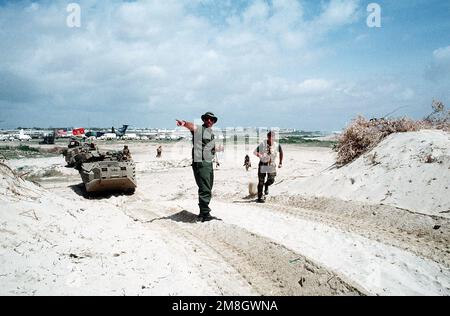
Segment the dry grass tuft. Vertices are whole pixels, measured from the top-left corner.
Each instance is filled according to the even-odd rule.
[[[384,138],[393,133],[416,131],[423,129],[441,129],[446,131],[450,131],[450,111],[445,110],[445,105],[439,101],[433,100],[432,105],[433,112],[423,120],[416,121],[408,118],[392,119],[374,119],[368,120],[360,115],[347,127],[339,138],[335,149],[337,152],[337,158],[336,165],[341,166],[345,165],[356,159],[363,154],[369,151],[378,145]]]
[[[369,151],[375,147],[379,142],[387,136],[393,133],[399,132],[418,131],[421,127],[421,123],[405,118],[391,120],[385,119],[376,119],[368,120],[361,116],[358,116],[346,129],[339,138],[336,148],[337,153],[337,165],[342,166],[349,163],[357,158],[364,153]]]

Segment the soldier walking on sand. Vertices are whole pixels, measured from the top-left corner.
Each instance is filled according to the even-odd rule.
[[[244,166],[246,167],[246,171],[248,171],[251,166],[250,157],[247,155],[246,154],[244,161]]]
[[[158,145],[157,152],[156,158],[161,158],[162,150],[162,146],[160,145],[159,147]]]
[[[263,198],[263,187],[266,197],[269,193],[269,186],[275,182],[276,172],[276,159],[279,152],[279,161],[278,168],[282,168],[283,152],[281,146],[275,142],[275,132],[269,131],[267,134],[267,140],[265,140],[255,149],[254,153],[260,160],[258,170],[258,196],[257,203],[264,203],[265,201]],[[267,175],[267,182],[264,181]]]
[[[216,152],[215,143],[215,138],[211,127],[217,122],[217,118],[212,112],[208,112],[201,116],[203,123],[201,126],[182,120],[176,120],[178,126],[182,126],[191,131],[193,139],[193,144],[192,155],[193,161],[192,166],[195,179],[198,187],[199,205],[200,212],[197,219],[203,222],[215,219],[210,213],[211,211],[209,204],[211,200],[213,183],[214,181],[213,158]]]

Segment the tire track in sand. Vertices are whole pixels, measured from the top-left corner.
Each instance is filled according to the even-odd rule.
[[[214,221],[206,223],[197,223],[195,214],[189,212],[171,202],[156,204],[140,201],[135,204],[129,202],[124,206],[126,214],[136,220],[148,225],[149,229],[154,229],[155,226],[178,238],[186,241],[188,245],[194,249],[194,255],[200,256],[205,260],[217,261],[218,257],[234,269],[254,290],[255,294],[264,295],[363,295],[367,293],[354,284],[301,255],[290,250],[285,247],[266,238],[250,232],[238,226],[219,221]],[[218,275],[209,273],[207,277],[219,287],[223,286]]]
[[[411,252],[423,258],[430,259],[449,268],[450,264],[450,220],[443,218],[433,218],[427,215],[417,214],[386,205],[365,205],[361,203],[322,198],[308,199],[301,197],[292,197],[288,200],[277,197],[269,197],[268,203],[257,206],[271,211],[321,223],[345,231],[357,234],[364,237]],[[238,203],[249,201],[228,197],[224,201]]]

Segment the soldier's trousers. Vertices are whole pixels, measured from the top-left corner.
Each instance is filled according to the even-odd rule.
[[[258,180],[259,178],[258,187],[258,198],[262,198],[264,185],[265,186],[267,187],[273,184],[275,182],[276,172],[272,173],[268,172],[264,172],[264,165],[260,164],[259,163],[258,174]],[[265,181],[266,175],[267,177],[267,181]]]
[[[200,215],[208,215],[212,210],[208,207],[211,200],[214,177],[213,163],[204,161],[202,162],[193,162],[192,166],[194,175],[198,188]]]

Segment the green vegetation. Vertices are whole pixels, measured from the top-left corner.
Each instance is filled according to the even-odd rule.
[[[335,141],[321,141],[321,140],[310,137],[307,138],[299,136],[288,136],[280,139],[280,143],[283,144],[297,144],[305,146],[314,147],[323,147],[332,148],[338,143]]]
[[[333,148],[337,143],[337,141],[323,141],[317,138],[317,133],[314,134],[314,136],[305,135],[304,133],[297,135],[293,133],[289,135],[280,135],[279,142],[282,144],[297,144],[301,146],[316,147],[322,147]],[[247,137],[230,137],[224,140],[217,140],[216,138],[216,143],[223,143],[228,145],[239,144],[248,144],[255,147],[262,141],[266,139],[264,135],[258,139],[255,137],[245,138]]]
[[[31,147],[27,145],[21,145],[17,147],[16,146],[17,150],[25,152],[35,152],[39,153],[40,152],[38,148]],[[10,147],[11,149],[15,147]]]
[[[22,158],[45,157],[59,155],[59,151],[46,150],[42,150],[38,148],[25,145],[21,145],[17,146],[0,146],[0,158],[6,160]]]

